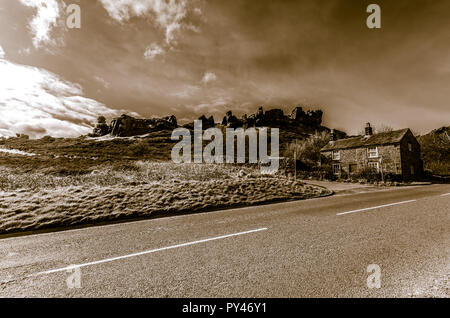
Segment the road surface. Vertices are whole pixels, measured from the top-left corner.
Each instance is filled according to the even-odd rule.
[[[0,240],[0,296],[5,297],[422,297],[449,297],[450,261],[450,185],[429,185],[365,193],[332,196],[324,198],[189,215],[178,216],[3,239]],[[376,274],[372,266],[379,266],[380,288],[368,288],[367,281],[369,275]]]

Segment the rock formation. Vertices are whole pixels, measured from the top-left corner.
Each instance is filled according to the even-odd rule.
[[[241,119],[234,115],[231,110],[226,113],[221,123],[224,127],[231,128],[268,127],[282,128],[288,130],[301,130],[307,133],[313,132],[317,129],[322,130],[327,128],[321,127],[322,119],[322,111],[320,110],[306,112],[300,107],[295,107],[292,111],[289,116],[285,115],[282,109],[271,109],[264,112],[263,108],[259,107],[256,113],[248,115],[244,114]],[[174,115],[161,118],[139,119],[124,114],[117,118],[113,119],[108,126],[103,116],[100,116],[91,136],[103,136],[107,134],[124,137],[128,136],[141,135],[156,131],[167,130],[172,130],[178,127],[176,118]],[[211,128],[216,126],[213,116],[207,117],[203,115],[197,118],[202,121],[202,128],[205,129]],[[189,129],[194,129],[193,121],[183,126]]]
[[[207,119],[205,115],[203,115],[197,119],[202,121],[202,129],[204,130],[206,129],[215,127],[215,122],[213,116],[211,116],[208,118]]]
[[[302,108],[303,107],[295,107],[292,111],[290,117],[290,118],[296,122],[302,123],[311,126],[320,126],[322,122],[322,117],[323,113],[321,110],[304,112]]]
[[[156,131],[176,129],[178,127],[176,118],[174,115],[161,118],[141,119],[136,118],[123,114],[120,117],[113,119],[109,125],[99,120],[91,135],[91,136],[96,137],[103,136],[109,134],[122,137],[130,136],[141,135]]]
[[[109,127],[106,123],[106,118],[103,116],[99,116],[97,120],[97,123],[93,131],[93,135],[100,136],[101,136],[105,135],[109,133]]]
[[[258,111],[254,114],[249,115],[245,114],[239,119],[229,111],[227,112],[225,117],[223,118],[222,125],[230,128],[245,127],[243,128],[252,127],[260,127],[265,126],[269,127],[290,128],[297,128],[301,126],[304,126],[312,128],[318,128],[322,122],[322,116],[323,114],[321,110],[304,112],[301,107],[295,107],[290,116],[285,115],[282,109],[271,109],[264,112],[263,108],[259,107]]]
[[[242,121],[240,121],[237,117],[232,114],[232,111],[228,111],[222,121],[222,125],[227,126],[225,127],[233,128],[242,127]]]

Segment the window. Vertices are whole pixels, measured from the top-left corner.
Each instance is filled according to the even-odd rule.
[[[379,172],[379,163],[377,162],[369,162],[368,165],[368,167],[374,169],[378,172]]]
[[[412,143],[408,142],[408,149],[411,153],[412,149]]]
[[[333,173],[336,174],[340,174],[341,168],[340,164],[338,163],[339,164],[334,164],[332,165],[333,169]]]
[[[333,151],[332,152],[332,159],[335,160],[340,160],[340,152],[339,150],[335,150]]]
[[[374,158],[378,157],[378,148],[376,147],[370,147],[367,149],[368,155],[369,158]]]
[[[411,165],[410,168],[411,175],[414,175],[415,171],[414,169],[414,165]]]

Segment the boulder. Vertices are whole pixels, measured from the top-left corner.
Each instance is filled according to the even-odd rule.
[[[202,121],[202,129],[204,130],[210,128],[214,128],[215,126],[215,124],[213,116],[211,116],[208,118],[204,115],[203,115],[197,119]]]
[[[174,115],[161,118],[142,119],[138,119],[124,114],[119,117],[112,120],[110,125],[109,130],[112,136],[122,136],[120,137],[130,136],[141,135],[156,131],[167,130],[178,128],[176,118]]]
[[[170,116],[163,117],[162,120],[164,120],[168,122],[171,126],[176,127],[178,126],[176,117],[174,115],[170,115]]]
[[[255,126],[256,122],[256,118],[255,114],[252,114],[248,116],[245,113],[241,120],[244,128],[253,127]]]
[[[229,128],[235,128],[242,127],[242,121],[232,114],[232,111],[228,111],[226,114],[226,115],[222,121],[222,125],[224,125]]]
[[[98,123],[95,127],[92,134],[93,136],[98,137],[106,135],[110,132],[110,126],[105,123]]]
[[[279,109],[273,109],[266,111],[264,115],[265,119],[270,120],[280,120],[284,119],[284,114],[283,110]]]
[[[304,111],[303,111],[302,107],[296,107],[291,111],[290,118],[295,121],[298,121],[303,118],[301,117],[304,115]]]
[[[313,127],[317,127],[321,125],[323,112],[321,110],[317,110],[313,111],[310,110],[306,112],[300,107],[298,106],[293,109],[289,117],[293,121],[298,124],[300,123],[307,126]]]

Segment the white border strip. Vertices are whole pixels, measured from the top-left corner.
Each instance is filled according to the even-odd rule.
[[[88,266],[100,264],[138,256],[176,248],[188,246],[201,243],[232,237],[266,230],[269,228],[260,228],[257,229],[225,235],[195,241],[159,248],[140,252],[121,256],[100,260],[82,264],[74,265],[56,269],[40,272],[33,274],[27,276],[27,277],[36,276],[54,273]]]
[[[370,210],[386,207],[402,204],[418,201],[416,200],[407,200],[409,201],[404,201],[388,204],[372,207],[360,209],[344,212],[337,213],[336,215],[343,215],[347,214],[360,212]]]

